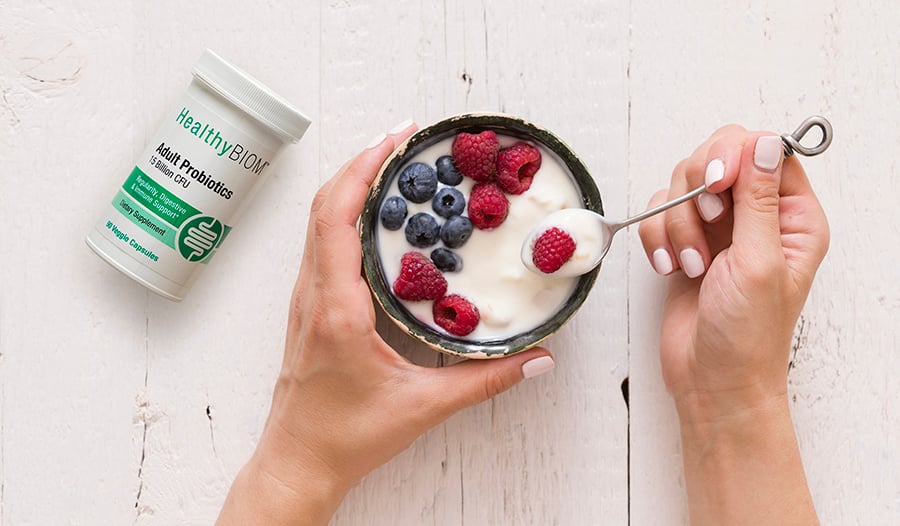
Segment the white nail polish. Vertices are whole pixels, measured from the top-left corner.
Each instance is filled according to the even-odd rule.
[[[413,119],[407,119],[393,127],[388,133],[388,135],[391,135],[399,133],[410,127],[413,123]]]
[[[367,145],[365,149],[370,149],[374,148],[379,145],[386,139],[386,133],[382,133],[372,139],[372,141]]]
[[[658,248],[652,254],[653,266],[656,272],[661,275],[667,275],[671,273],[674,268],[672,260],[667,250],[663,248]]]
[[[705,268],[701,254],[696,250],[692,248],[688,248],[681,251],[680,256],[680,260],[681,266],[685,274],[690,278],[694,278],[699,276],[704,273]]]
[[[754,165],[761,170],[771,172],[777,168],[783,156],[783,145],[781,137],[777,136],[762,136],[757,141],[754,153]]]
[[[545,373],[550,371],[555,367],[555,363],[552,357],[545,355],[528,361],[523,364],[521,368],[524,378],[531,378]]]
[[[720,159],[713,159],[707,166],[705,174],[705,183],[707,187],[723,179],[725,168],[724,162]]]
[[[699,195],[697,199],[698,209],[701,215],[706,222],[711,222],[720,216],[724,210],[724,205],[721,199],[718,195],[709,193],[704,193]]]

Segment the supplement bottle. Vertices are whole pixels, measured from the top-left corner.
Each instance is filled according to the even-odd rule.
[[[207,49],[193,68],[193,79],[180,101],[164,116],[162,124],[86,240],[89,247],[110,264],[154,292],[174,301],[181,301],[199,274],[223,243],[242,210],[269,172],[276,156],[287,144],[297,142],[309,126],[310,120],[260,83]]]

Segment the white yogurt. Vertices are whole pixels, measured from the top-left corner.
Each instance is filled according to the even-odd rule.
[[[525,332],[542,324],[561,308],[574,290],[578,278],[549,277],[531,272],[521,261],[522,244],[540,221],[553,212],[582,206],[580,195],[569,172],[554,154],[541,145],[537,145],[542,155],[542,164],[529,190],[519,195],[506,194],[510,204],[509,213],[503,224],[493,230],[486,231],[475,228],[469,240],[461,248],[453,249],[463,260],[463,271],[442,273],[448,282],[447,294],[461,294],[479,309],[480,323],[465,339],[479,341],[507,338]],[[386,230],[379,221],[377,232],[377,242],[386,278],[390,286],[399,277],[401,256],[406,252],[417,251],[428,257],[433,249],[443,246],[441,242],[429,248],[415,248],[405,239],[405,227],[395,231]],[[423,162],[434,166],[438,157],[450,154],[453,137],[432,144],[409,162]],[[433,322],[432,301],[409,302],[401,300],[405,307],[423,323],[442,333],[447,333]],[[441,225],[444,220],[433,213],[430,199],[418,205],[407,200],[408,218],[419,212],[431,213]],[[469,198],[474,181],[465,177],[456,188]],[[498,135],[501,147],[509,147],[520,139]],[[400,195],[396,177],[387,188],[388,196]]]

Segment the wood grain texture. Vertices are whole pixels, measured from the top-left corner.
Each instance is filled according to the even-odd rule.
[[[554,131],[579,153],[597,181],[608,215],[616,219],[641,210],[655,190],[666,185],[672,167],[716,127],[729,121],[782,133],[816,112],[833,121],[837,138],[825,156],[803,161],[832,223],[832,244],[797,328],[790,383],[794,416],[808,477],[823,524],[892,524],[900,522],[900,419],[898,405],[900,282],[897,278],[900,117],[900,13],[890,1],[691,2],[325,1],[291,5],[235,2],[32,2],[0,0],[0,391],[0,525],[93,524],[190,525],[211,524],[232,479],[258,440],[281,357],[287,302],[302,252],[308,208],[316,189],[373,136],[410,116],[422,125],[462,111],[489,110],[518,114]],[[650,270],[634,229],[617,237],[590,298],[575,319],[548,343],[557,356],[557,369],[435,427],[353,490],[333,519],[333,525],[661,525],[687,523],[677,422],[661,379],[656,347],[664,282]],[[206,46],[251,72],[304,111],[315,122],[300,144],[288,150],[221,252],[182,304],[158,298],[99,261],[82,240],[163,115],[190,79],[190,67]],[[453,361],[421,347],[381,317],[378,328],[398,350],[417,363],[438,366]],[[620,387],[627,378],[630,398],[627,406]]]

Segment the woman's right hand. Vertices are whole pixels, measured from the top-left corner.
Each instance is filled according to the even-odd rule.
[[[797,158],[784,159],[781,137],[728,126],[717,131],[675,169],[669,189],[653,196],[651,207],[705,183],[710,191],[697,197],[696,206],[680,206],[644,221],[639,230],[647,254],[658,273],[670,275],[662,323],[660,351],[664,381],[674,399],[680,420],[685,476],[692,524],[818,524],[805,478],[787,398],[787,373],[794,328],[830,239],[826,217]]]
[[[829,231],[825,215],[797,158],[784,159],[781,137],[730,126],[718,130],[674,170],[670,188],[654,195],[651,207],[705,183],[710,191],[696,198],[696,206],[679,206],[644,221],[639,231],[647,254],[659,274],[671,274],[661,333],[661,359],[666,385],[675,400],[682,418],[693,420],[711,420],[750,408],[786,394],[789,353],[793,332],[816,271],[828,248]]]

